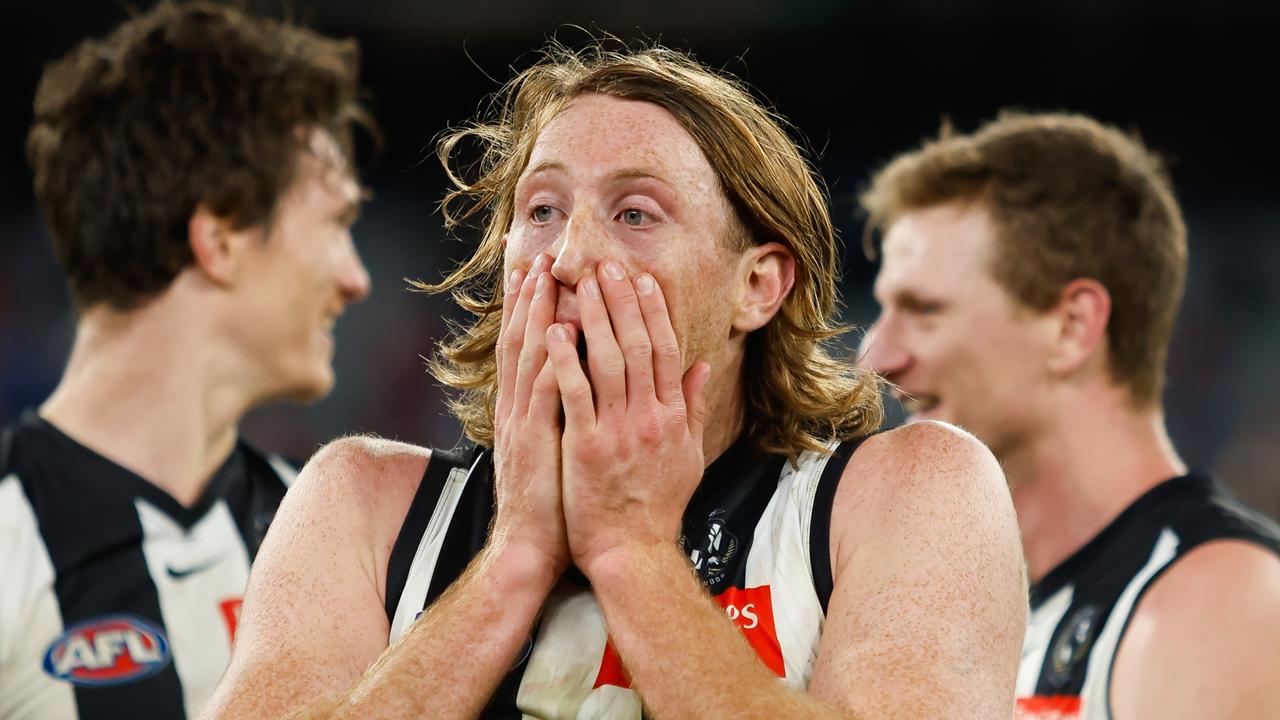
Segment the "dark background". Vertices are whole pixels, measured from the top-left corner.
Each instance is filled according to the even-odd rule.
[[[330,35],[357,37],[363,50],[368,103],[387,135],[383,155],[365,176],[375,195],[356,227],[357,243],[375,282],[371,299],[350,309],[338,325],[337,388],[329,398],[309,408],[270,408],[255,412],[244,425],[250,439],[302,459],[335,434],[366,432],[422,443],[450,445],[459,437],[423,364],[451,311],[446,300],[408,292],[404,278],[436,280],[469,246],[444,238],[436,206],[444,190],[444,177],[430,150],[437,132],[470,119],[482,101],[553,32],[571,43],[585,36],[571,24],[659,40],[737,74],[802,130],[830,187],[834,219],[847,243],[844,283],[845,320],[865,324],[876,314],[868,289],[875,270],[858,249],[863,226],[853,199],[873,168],[936,131],[944,114],[965,131],[1004,108],[1082,111],[1140,134],[1167,158],[1190,227],[1191,273],[1172,353],[1166,402],[1172,437],[1190,464],[1215,471],[1249,498],[1280,515],[1280,179],[1280,113],[1274,101],[1280,84],[1280,3],[1161,1],[1129,2],[835,2],[831,0],[602,3],[568,0],[430,2],[300,0],[250,5],[259,12],[293,17]],[[7,36],[0,53],[0,422],[41,401],[55,384],[70,345],[72,326],[65,288],[54,265],[31,189],[22,147],[40,68],[86,35],[103,34],[145,2],[4,0],[0,15]]]

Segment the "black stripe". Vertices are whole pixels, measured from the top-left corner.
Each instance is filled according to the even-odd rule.
[[[811,516],[809,544],[811,568],[814,585],[824,614],[827,610],[834,583],[830,554],[830,528],[834,497],[844,470],[850,458],[868,436],[841,443],[828,458],[817,486]]]
[[[493,512],[493,489],[490,460],[492,455],[486,451],[479,451],[480,455],[463,490],[449,524],[422,609],[430,607],[449,586],[458,579],[474,557],[485,545]]]
[[[254,559],[287,489],[282,478],[265,457],[244,443],[239,443],[232,457],[235,462],[224,465],[224,470],[234,469],[235,474],[226,485],[224,496],[251,563]]]
[[[453,469],[464,466],[465,459],[460,451],[449,452],[433,449],[418,488],[412,501],[388,562],[385,607],[388,620],[392,622],[414,558],[436,505],[439,501],[447,479]]]
[[[167,634],[157,592],[142,551],[143,533],[131,492],[120,492],[122,470],[105,459],[83,450],[68,449],[60,439],[27,425],[14,440],[13,460],[55,570],[54,589],[65,628],[113,615],[130,615]],[[126,718],[181,718],[185,716],[181,683],[171,660],[154,674],[118,685],[73,688],[79,716],[83,720]]]

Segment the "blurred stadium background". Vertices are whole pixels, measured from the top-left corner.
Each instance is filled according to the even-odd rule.
[[[435,279],[467,250],[466,239],[445,239],[436,208],[445,180],[431,152],[432,139],[442,128],[468,120],[479,105],[553,31],[569,42],[584,36],[566,23],[659,40],[743,77],[802,131],[830,188],[833,214],[847,245],[844,276],[845,320],[864,324],[875,318],[869,287],[876,268],[862,256],[855,195],[875,166],[936,131],[944,114],[966,130],[1003,108],[1082,111],[1136,131],[1167,158],[1190,227],[1191,273],[1172,353],[1167,403],[1171,434],[1189,464],[1214,471],[1247,499],[1280,516],[1280,114],[1274,99],[1280,84],[1280,3],[1189,0],[1022,2],[1015,0],[869,2],[865,0],[732,0],[595,3],[584,0],[417,2],[410,0],[278,0],[249,6],[272,15],[289,15],[330,35],[355,37],[362,45],[368,101],[386,134],[385,151],[364,175],[375,194],[355,229],[357,244],[375,282],[371,298],[350,309],[338,325],[337,388],[329,398],[309,408],[282,407],[259,410],[244,425],[249,439],[303,460],[326,438],[357,431],[447,447],[460,438],[423,363],[453,312],[446,299],[408,292],[405,278]],[[0,422],[41,401],[54,386],[70,345],[72,326],[66,291],[49,249],[22,149],[40,68],[84,36],[102,34],[147,0],[6,0],[0,14],[8,33],[0,54]]]

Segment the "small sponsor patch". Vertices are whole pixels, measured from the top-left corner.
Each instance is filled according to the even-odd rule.
[[[160,671],[171,662],[169,643],[161,631],[148,623],[132,615],[117,615],[97,618],[78,624],[67,630],[50,645],[44,656],[43,669],[50,676],[81,686],[103,686],[121,684],[137,680]]]
[[[1081,707],[1081,698],[1077,696],[1055,695],[1051,696],[1035,696],[1018,698],[1015,710],[1015,720],[1075,720],[1080,717]]]

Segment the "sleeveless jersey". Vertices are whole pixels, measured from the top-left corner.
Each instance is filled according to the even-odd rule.
[[[0,718],[6,720],[193,717],[209,697],[227,664],[251,561],[295,471],[277,458],[267,459],[241,442],[213,476],[203,496],[189,509],[146,480],[74,441],[31,411],[0,434]]]
[[[680,544],[706,588],[741,631],[767,667],[791,687],[806,688],[814,666],[832,583],[829,549],[831,505],[843,469],[860,440],[830,446],[832,453],[805,452],[794,466],[778,455],[760,455],[742,438],[708,467],[686,510]],[[607,637],[603,616],[583,575],[572,567],[549,596],[515,665],[505,677],[482,716],[486,718],[641,718],[641,703]],[[434,452],[389,560],[386,609],[391,625],[389,642],[394,643],[461,573],[486,542],[493,502],[491,453],[480,448],[463,456]]]
[[[1133,613],[1148,588],[1182,556],[1208,541],[1231,539],[1251,542],[1280,554],[1280,526],[1230,495],[1213,480],[1199,475],[1189,475],[1162,482],[1134,502],[1092,540],[1030,588],[1031,611],[1017,683],[1019,720],[1111,720],[1110,683],[1115,654]]]

